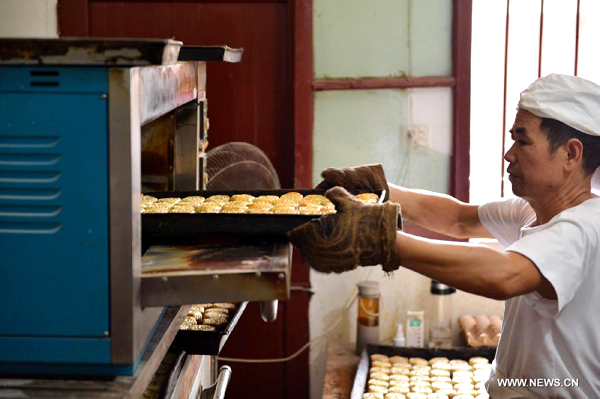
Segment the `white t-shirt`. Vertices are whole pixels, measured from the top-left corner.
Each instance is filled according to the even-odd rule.
[[[479,217],[482,224],[507,250],[519,253],[531,260],[555,289],[558,300],[545,299],[535,292],[509,299],[506,303],[501,336],[494,364],[501,375],[507,378],[549,379],[553,382],[536,382],[537,387],[527,384],[529,390],[544,397],[585,398],[600,398],[600,249],[600,198],[589,199],[577,206],[565,210],[543,225],[530,227],[536,220],[535,214],[527,202],[518,197],[479,206]],[[572,379],[577,379],[579,387],[565,387]]]

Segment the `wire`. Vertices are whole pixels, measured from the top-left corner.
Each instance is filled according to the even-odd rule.
[[[297,351],[293,354],[289,356],[284,358],[266,359],[243,359],[235,358],[217,357],[217,360],[223,361],[245,363],[274,363],[290,361],[298,356],[309,347],[315,343],[328,335],[342,320],[341,316],[337,321],[330,326],[325,332],[312,340],[311,340],[304,345]],[[349,302],[344,308],[343,313],[345,314],[351,307],[357,298],[358,295],[355,293],[353,297],[349,301]]]

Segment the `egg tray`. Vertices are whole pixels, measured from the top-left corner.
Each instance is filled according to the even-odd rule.
[[[208,331],[179,330],[173,343],[173,345],[189,354],[196,355],[218,355],[225,344],[230,334],[233,330],[249,302],[236,303],[237,308],[226,327],[222,330]]]
[[[361,355],[354,381],[350,399],[362,399],[365,392],[370,366],[370,356],[373,354],[383,354],[388,356],[419,357],[428,360],[437,357],[445,357],[449,359],[460,359],[468,361],[472,357],[479,356],[487,358],[491,363],[495,357],[496,348],[483,347],[479,348],[463,347],[451,349],[410,348],[367,344]]]
[[[322,215],[276,214],[226,214],[196,213],[192,214],[178,213],[166,213],[164,214],[142,214],[142,234],[144,238],[171,237],[179,237],[215,234],[275,235],[284,235],[294,228],[321,216]],[[175,197],[182,198],[190,196],[202,196],[206,198],[213,195],[225,195],[248,194],[257,197],[263,195],[275,195],[280,196],[289,192],[298,192],[304,196],[312,194],[324,195],[326,190],[306,189],[280,189],[278,190],[232,190],[184,192],[152,192],[144,194],[158,198]],[[351,190],[350,193],[355,194],[371,192],[381,197],[383,191],[365,190]]]

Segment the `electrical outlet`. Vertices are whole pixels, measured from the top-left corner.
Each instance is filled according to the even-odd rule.
[[[429,147],[429,127],[424,125],[411,125],[408,129],[409,138],[413,140],[418,146]]]

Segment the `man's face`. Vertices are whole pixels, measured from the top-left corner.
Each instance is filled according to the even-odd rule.
[[[512,190],[515,195],[527,199],[541,199],[553,192],[562,177],[562,164],[559,160],[560,148],[552,155],[549,151],[549,143],[545,133],[540,129],[541,119],[526,110],[519,110],[516,116],[514,124],[510,132],[514,143],[506,154],[505,159],[509,164],[507,169],[512,186]]]

